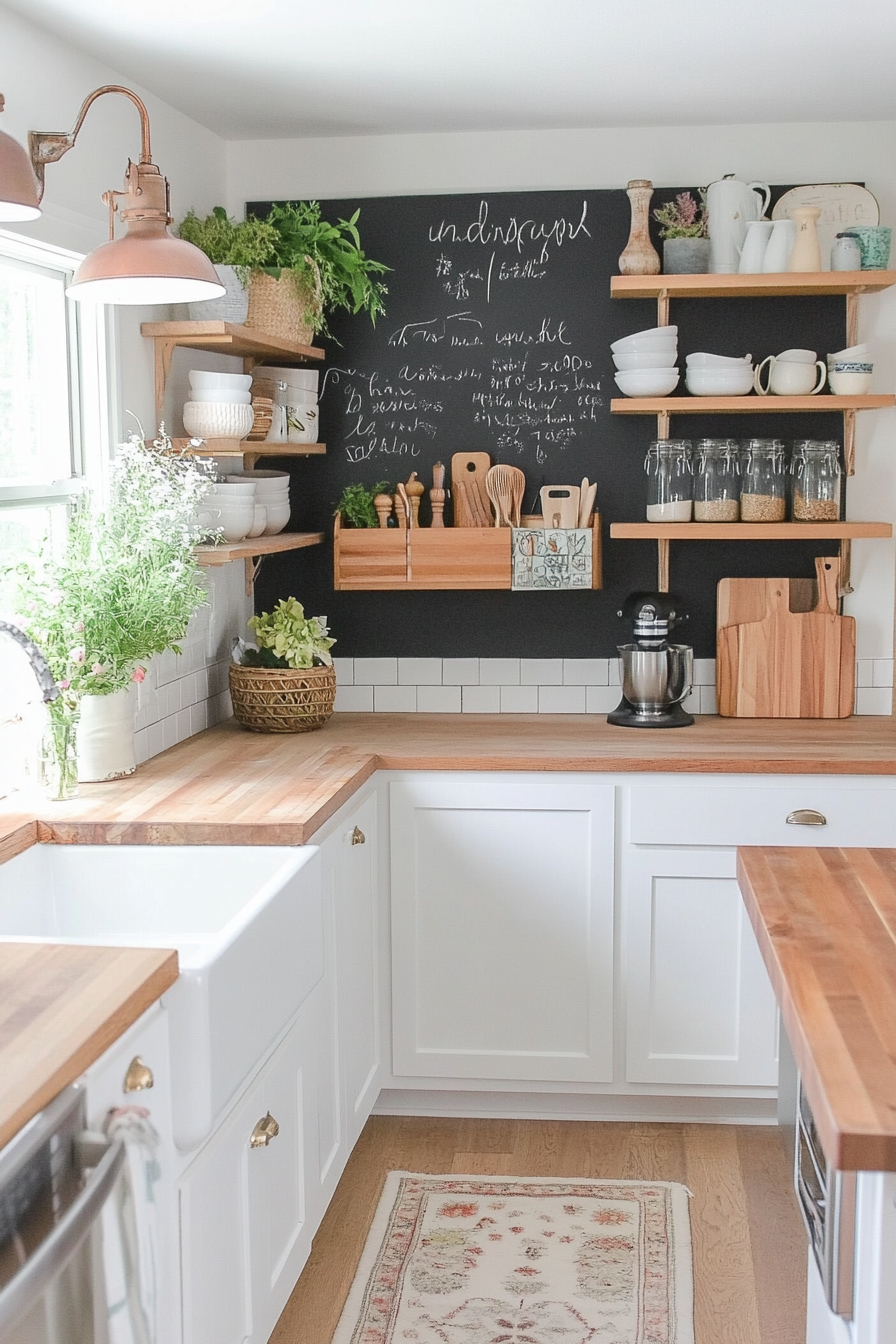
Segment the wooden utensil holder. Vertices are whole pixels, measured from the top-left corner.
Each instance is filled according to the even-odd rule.
[[[334,587],[337,591],[438,589],[453,590],[511,589],[511,530],[507,528],[459,528],[361,529],[344,528],[337,514],[334,533]],[[595,514],[592,530],[592,589],[602,588],[602,558],[600,516]]]

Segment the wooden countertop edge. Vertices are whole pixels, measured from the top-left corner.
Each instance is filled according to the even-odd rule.
[[[840,1036],[833,1034],[825,1039],[825,1049],[829,1057],[825,1064],[818,1058],[807,1035],[774,939],[774,932],[764,918],[751,877],[744,860],[744,851],[761,852],[761,847],[739,847],[737,851],[737,880],[752,927],[781,1012],[784,1025],[814,1117],[824,1152],[835,1169],[896,1171],[896,1133],[882,1133],[878,1126],[846,1122],[835,1113],[823,1079],[823,1073],[832,1071],[832,1064],[842,1073],[855,1068],[849,1052],[840,1049]]]
[[[22,1127],[64,1088],[74,1082],[176,982],[179,973],[177,953],[172,950],[139,949],[143,956],[156,962],[127,996],[118,1002],[82,1039],[77,1048],[52,1065],[39,1084],[8,1111],[4,1108],[0,1118],[0,1149],[8,1143]],[[117,951],[129,956],[135,949],[96,949],[104,953]]]

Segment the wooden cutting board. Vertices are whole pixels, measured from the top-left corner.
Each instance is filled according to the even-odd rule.
[[[787,718],[843,718],[853,713],[855,678],[855,619],[838,615],[839,558],[821,557],[815,559],[817,584],[809,580],[773,579],[723,579],[718,586],[717,629],[717,675],[718,713],[730,717]]]
[[[545,526],[563,529],[572,529],[578,526],[580,498],[580,486],[545,486],[540,489],[540,496]]]
[[[479,452],[453,454],[451,461],[451,486],[453,505],[453,526],[458,527],[491,527],[493,523],[493,514],[486,486],[486,475],[491,465],[490,454]]]

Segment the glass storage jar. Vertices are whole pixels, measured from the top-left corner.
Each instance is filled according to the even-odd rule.
[[[694,457],[694,519],[699,522],[737,522],[739,515],[740,477],[738,444],[733,439],[703,439],[698,442]]]
[[[839,444],[835,441],[798,440],[794,444],[791,472],[793,478],[792,517],[794,521],[838,521],[840,517],[841,475]]]
[[[669,440],[650,441],[645,462],[645,468],[648,478],[647,520],[651,522],[671,522],[690,521],[692,516],[693,481],[691,471],[691,440]]]
[[[786,497],[787,475],[784,442],[776,439],[750,439],[745,442],[741,473],[741,487],[740,506],[741,520],[745,522],[784,522],[786,517]]]

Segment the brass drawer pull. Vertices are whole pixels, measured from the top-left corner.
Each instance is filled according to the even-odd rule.
[[[350,842],[352,846],[366,844],[366,836],[356,825],[350,835]]]
[[[279,1124],[269,1112],[255,1126],[250,1137],[250,1148],[256,1148],[266,1147],[280,1132]]]
[[[124,1080],[123,1089],[124,1093],[131,1093],[147,1089],[151,1089],[154,1085],[154,1077],[152,1072],[140,1056],[136,1056],[128,1066]]]
[[[806,826],[827,826],[827,820],[824,814],[812,809],[800,809],[790,812],[786,818],[786,824]]]

